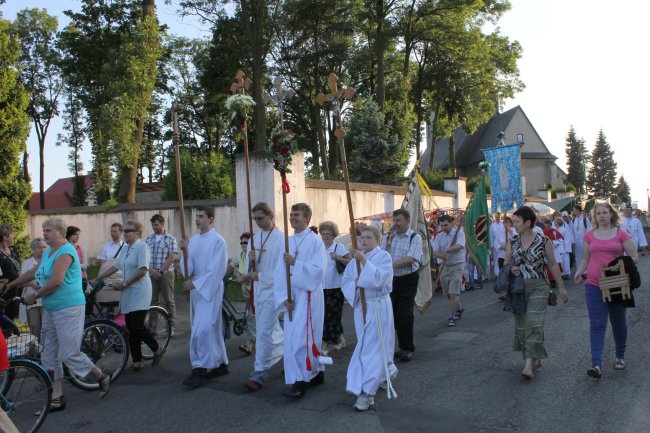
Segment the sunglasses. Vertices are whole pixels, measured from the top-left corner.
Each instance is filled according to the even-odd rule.
[[[240,245],[247,245],[248,243],[248,241],[240,241]]]
[[[122,231],[126,234],[129,233],[136,232],[136,230],[132,229],[125,229]]]

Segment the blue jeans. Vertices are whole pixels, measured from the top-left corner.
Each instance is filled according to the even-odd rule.
[[[472,258],[468,258],[467,263],[469,276],[468,274],[468,282],[471,287],[482,287],[483,276]],[[476,270],[477,277],[475,280],[474,276]]]
[[[625,355],[627,335],[626,310],[625,306],[621,304],[607,303],[603,301],[600,288],[590,284],[586,284],[585,291],[586,302],[590,321],[590,340],[593,366],[602,366],[602,356],[607,325],[608,317],[612,325],[612,329],[615,342],[616,352],[616,358],[623,359]]]

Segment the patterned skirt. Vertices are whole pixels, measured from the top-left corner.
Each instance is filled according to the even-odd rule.
[[[323,341],[329,344],[337,344],[339,337],[343,334],[343,330],[341,321],[344,302],[344,297],[341,288],[323,289],[324,296],[325,310],[323,326]]]
[[[550,288],[548,282],[543,279],[524,279],[525,287],[525,298],[526,310],[524,315],[514,315],[515,319],[515,335],[513,347],[515,351],[521,351],[523,359],[530,358],[543,359],[548,357],[544,342],[544,326],[545,316]]]

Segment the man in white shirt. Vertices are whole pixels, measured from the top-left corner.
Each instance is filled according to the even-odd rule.
[[[498,248],[499,245],[505,244],[505,231],[503,223],[501,220],[501,216],[498,211],[494,216],[494,220],[490,227],[490,246],[492,251],[493,263],[493,268],[495,276],[498,276],[501,266],[499,261],[500,251]]]
[[[588,217],[582,213],[582,207],[579,205],[575,205],[572,210],[571,232],[574,243],[573,248],[576,266],[579,266],[582,260],[584,243],[583,240],[585,234],[592,228],[592,224]]]
[[[466,253],[465,248],[465,236],[463,231],[459,228],[453,227],[452,218],[448,215],[443,215],[439,220],[442,230],[434,240],[432,248],[432,255],[444,261],[441,267],[440,281],[443,289],[443,294],[448,297],[450,304],[450,316],[447,325],[451,327],[455,326],[456,322],[461,317],[463,310],[460,300],[460,296],[462,284],[462,277],[464,269]]]
[[[112,223],[110,230],[111,241],[106,243],[101,247],[99,252],[96,258],[101,264],[107,260],[115,259],[119,253],[124,243],[122,239],[123,232],[123,228],[122,224],[118,223]]]
[[[637,250],[641,249],[647,246],[646,238],[640,220],[632,215],[633,210],[628,204],[623,210],[624,214],[621,219],[621,228],[625,229],[632,237],[635,243]]]

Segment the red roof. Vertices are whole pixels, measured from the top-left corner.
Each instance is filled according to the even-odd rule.
[[[64,194],[60,194],[54,193],[46,192],[44,193],[45,199],[45,209],[54,209],[71,207],[72,203],[71,198]],[[40,193],[34,191],[29,201],[29,210],[31,211],[40,210]]]
[[[74,191],[74,177],[60,178],[45,191],[46,193],[67,194],[72,198]],[[94,174],[83,175],[85,189],[88,190],[92,187],[92,184],[94,180]]]

